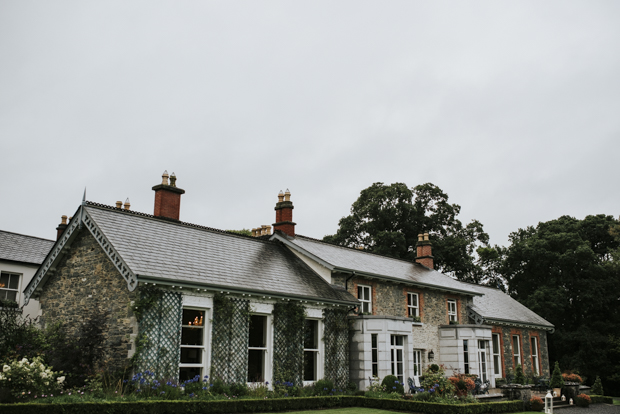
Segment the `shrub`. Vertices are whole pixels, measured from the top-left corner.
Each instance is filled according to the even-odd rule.
[[[591,402],[591,398],[587,395],[585,394],[580,394],[576,396],[575,403],[580,407],[588,407]]]
[[[15,302],[11,304],[3,303],[0,307],[0,363],[5,364],[11,361],[26,358],[31,359],[39,355],[40,351],[45,345],[44,337],[41,330],[36,327],[36,320],[23,315],[21,311],[12,306]]]
[[[544,403],[542,399],[540,397],[534,396],[529,400],[530,408],[533,411],[541,411],[544,407]]]
[[[564,382],[562,378],[561,371],[559,366],[559,362],[555,361],[555,365],[550,381],[549,386],[552,388],[561,388],[564,384]]]
[[[333,381],[325,379],[321,379],[316,382],[314,386],[314,395],[319,396],[323,395],[324,396],[329,395],[332,391],[333,388],[334,390]]]
[[[582,383],[583,382],[581,377],[579,375],[572,373],[565,373],[563,374],[562,375],[562,379],[566,382]]]
[[[429,392],[435,396],[441,397],[447,395],[452,396],[455,390],[452,384],[444,374],[444,368],[434,364],[425,371],[423,380],[421,381],[421,385],[424,390]]]
[[[39,357],[35,357],[30,363],[26,357],[19,361],[15,360],[9,364],[3,366],[3,371],[0,375],[0,387],[4,387],[10,390],[12,396],[19,399],[28,399],[33,398],[37,395],[50,395],[61,390],[65,380],[65,376],[58,376],[59,372],[53,372],[50,367],[46,366]]]
[[[403,384],[401,384],[396,376],[392,375],[385,376],[381,384],[382,386],[386,387],[387,391],[390,392],[395,392],[401,395],[404,394],[404,389]]]
[[[522,366],[519,364],[517,364],[515,371],[515,378],[514,382],[517,384],[521,384],[521,385],[525,384],[525,378],[523,372]]]
[[[449,380],[455,388],[456,395],[460,397],[465,396],[469,393],[475,388],[475,384],[474,380],[466,374],[457,374],[449,378]]]
[[[230,395],[231,391],[228,385],[227,385],[220,379],[216,379],[211,385],[211,392],[215,394],[225,394]]]
[[[591,403],[594,404],[602,403],[611,405],[615,402],[614,401],[612,397],[610,397],[599,395],[590,395]]]
[[[595,381],[591,389],[591,393],[597,395],[604,395],[603,387],[602,384],[601,380],[599,376],[597,376]]]

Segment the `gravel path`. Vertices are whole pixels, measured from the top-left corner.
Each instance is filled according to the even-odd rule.
[[[602,404],[592,404],[587,408],[576,407],[575,409],[571,410],[574,414],[620,414],[620,405],[614,405]]]

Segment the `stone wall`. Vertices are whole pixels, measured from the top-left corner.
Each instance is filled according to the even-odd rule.
[[[513,335],[519,336],[521,345],[521,359],[523,363],[523,367],[524,375],[531,376],[533,372],[532,367],[531,337],[534,336],[538,337],[539,357],[541,368],[541,376],[550,378],[550,372],[547,339],[546,331],[541,330],[518,328],[507,326],[493,326],[493,332],[501,334],[501,344],[503,352],[502,358],[503,370],[503,376],[506,377],[506,373],[511,369],[514,376],[516,367],[513,358],[513,343],[512,339]]]
[[[429,351],[434,350],[436,361],[440,357],[439,336],[438,331],[440,325],[449,324],[447,309],[447,299],[453,299],[457,300],[458,319],[461,324],[468,323],[467,309],[472,303],[472,297],[448,294],[434,290],[416,288],[402,284],[385,282],[374,279],[370,280],[365,278],[356,276],[348,280],[346,284],[348,292],[357,297],[357,284],[372,286],[373,316],[408,317],[407,302],[407,292],[413,292],[418,294],[421,323],[412,323],[413,338],[410,349],[422,349],[423,367],[428,365],[426,358]],[[349,275],[334,273],[332,277],[332,283],[345,287],[345,282]]]
[[[97,306],[109,312],[108,329],[105,333],[106,340],[104,345],[107,350],[111,369],[121,369],[127,362],[127,358],[133,354],[134,340],[138,330],[136,320],[132,313],[130,304],[135,298],[135,293],[128,290],[127,284],[89,231],[83,228],[57,266],[57,271],[49,277],[39,298],[42,316],[41,320],[44,327],[61,321],[65,322],[69,334],[75,334],[83,318],[88,316],[93,308]]]

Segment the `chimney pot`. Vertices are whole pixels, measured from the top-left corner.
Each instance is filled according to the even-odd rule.
[[[124,204],[124,209],[126,210],[130,210],[130,205],[131,207],[130,203],[129,198],[127,198]]]
[[[169,176],[167,171],[166,169],[162,175],[162,185],[168,185],[168,180]]]
[[[284,194],[281,189],[278,195],[278,202],[283,202],[284,200]]]
[[[424,240],[427,241],[429,240],[429,233],[424,233]]]
[[[174,172],[170,175],[170,184],[172,187],[176,187],[176,176]]]
[[[121,209],[122,207],[122,201],[116,201],[116,208]]]
[[[291,194],[289,190],[290,189],[287,189],[284,195],[284,201],[290,201],[290,198]]]
[[[61,222],[56,229],[57,231],[57,240],[59,240],[64,231],[68,226],[67,221],[67,217],[68,216],[65,215],[61,216]]]

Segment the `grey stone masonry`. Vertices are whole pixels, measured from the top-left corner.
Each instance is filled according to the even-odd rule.
[[[536,337],[538,344],[538,356],[540,372],[540,376],[550,378],[549,360],[547,338],[547,332],[542,330],[519,328],[511,326],[493,326],[493,333],[500,333],[501,337],[503,374],[504,378],[507,373],[515,374],[516,365],[514,361],[515,349],[514,347],[513,336],[519,337],[520,353],[520,359],[522,363],[524,375],[529,376],[534,375],[532,364],[533,362],[531,345],[532,343],[532,337]]]
[[[109,312],[104,348],[108,350],[109,369],[122,369],[128,363],[127,358],[134,353],[134,339],[137,335],[138,326],[131,310],[131,304],[137,294],[129,291],[125,281],[94,238],[84,227],[73,242],[57,267],[57,271],[51,275],[40,295],[43,326],[49,326],[57,322],[64,322],[69,334],[75,334],[84,317],[88,317],[95,305]]]

